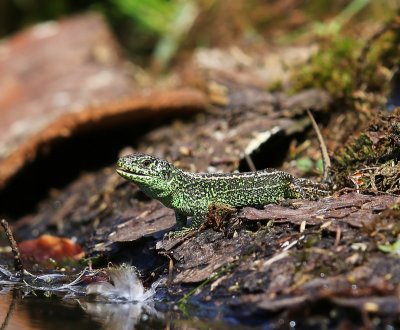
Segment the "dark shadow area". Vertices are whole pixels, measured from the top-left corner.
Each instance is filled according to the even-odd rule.
[[[283,313],[285,319],[290,320],[291,325],[289,326],[304,329],[315,329],[315,330],[324,328],[328,329],[347,328],[351,329],[360,328],[369,328],[370,324],[365,323],[369,321],[367,315],[363,315],[357,308],[337,305],[326,299],[318,299],[317,301],[311,302],[305,304],[288,310]]]
[[[270,329],[282,329],[297,328],[314,330],[321,329],[329,329],[346,328],[350,329],[357,328],[361,328],[365,326],[362,314],[355,308],[339,306],[325,299],[320,299],[314,302],[301,303],[298,307],[294,301],[292,306],[288,306],[272,311],[258,310],[251,313],[246,313],[233,306],[230,317],[240,324],[245,324],[251,327],[260,327]]]
[[[60,141],[56,141],[48,152],[41,152],[34,162],[25,166],[7,185],[0,193],[0,215],[11,221],[33,211],[37,205],[37,203],[48,195],[49,189],[60,189],[75,179],[82,173],[96,170],[115,164],[121,149],[127,146],[135,146],[139,137],[155,127],[168,123],[168,120],[138,125],[129,123],[99,130],[79,134]]]
[[[56,329],[60,330],[72,328],[76,330],[83,329],[87,330],[92,329],[99,329],[101,325],[84,312],[80,306],[74,301],[70,303],[61,300],[55,297],[51,299],[45,297],[41,298],[32,296],[23,300],[21,304],[21,308],[25,309],[29,316],[29,319],[32,323],[32,328],[51,329]]]
[[[126,263],[127,264],[133,265],[139,270],[140,274],[148,275],[154,273],[156,277],[161,276],[168,265],[167,258],[159,253],[154,248],[157,240],[150,238],[143,238],[134,242],[118,243],[114,243],[111,252],[107,254],[107,259],[115,265]],[[154,282],[155,278],[151,276],[150,278],[141,278],[145,285],[149,286]]]
[[[299,141],[304,139],[304,134],[286,135],[282,132],[273,135],[270,139],[260,145],[253,153],[249,155],[255,166],[257,170],[262,170],[268,168],[279,168],[287,157],[291,141],[295,139]],[[250,169],[246,160],[247,159],[242,159],[239,165],[239,172],[245,172],[250,171]]]
[[[60,1],[54,1],[50,3],[46,3],[42,1],[23,1],[21,2],[9,0],[0,1],[0,37],[4,37],[8,34],[17,32],[21,27],[33,24],[38,22],[60,18],[67,14],[75,14],[83,10],[87,10],[99,2],[95,0],[69,1],[62,0]]]

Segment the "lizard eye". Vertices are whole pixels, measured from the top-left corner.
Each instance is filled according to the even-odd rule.
[[[142,164],[144,167],[148,167],[151,163],[151,161],[149,160],[144,160]]]

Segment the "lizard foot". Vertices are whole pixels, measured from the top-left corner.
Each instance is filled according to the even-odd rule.
[[[166,234],[165,236],[169,239],[177,238],[181,238],[186,236],[189,234],[196,232],[198,229],[199,228],[189,227],[184,227],[176,231],[172,231]]]

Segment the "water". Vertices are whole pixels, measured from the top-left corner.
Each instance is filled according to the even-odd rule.
[[[232,329],[232,325],[239,323],[222,318],[221,308],[211,308],[197,301],[193,304],[187,303],[178,308],[167,294],[166,288],[157,288],[162,280],[157,281],[149,288],[144,288],[135,268],[131,266],[123,265],[98,271],[93,271],[85,269],[76,274],[70,275],[55,273],[36,275],[25,271],[23,281],[5,268],[0,266],[0,273],[4,276],[0,283],[0,321],[2,325],[0,329],[54,329],[58,330],[69,329],[113,329],[117,330],[142,329],[196,329],[200,328],[223,329]]]
[[[138,327],[145,329],[159,328],[163,322],[163,315],[154,308],[154,296],[158,285],[160,281],[156,281],[151,288],[145,289],[134,266],[122,265],[101,270],[90,270],[86,268],[76,274],[52,273],[33,274],[25,270],[22,279],[5,267],[0,266],[0,315],[3,325],[0,329],[75,329],[134,329]]]
[[[58,297],[43,297],[31,295],[23,297],[19,291],[14,291],[10,290],[0,296],[0,315],[1,329],[13,330],[36,329],[52,329],[63,330],[71,329],[78,330],[83,329],[87,330],[94,329],[155,329],[164,328],[164,321],[161,314],[151,314],[139,303],[82,303],[77,300],[64,300]]]
[[[0,298],[0,330],[48,330],[71,330],[78,330],[105,329],[109,330],[154,329],[218,329],[222,330],[263,329],[262,327],[251,327],[238,324],[237,320],[222,319],[218,317],[209,317],[214,314],[203,310],[203,317],[195,316],[190,313],[185,316],[177,308],[169,308],[170,304],[166,303],[160,308],[155,309],[151,306],[133,302],[125,303],[114,303],[84,302],[73,299],[66,300],[56,296],[49,297],[30,295],[24,297],[20,290],[9,289],[6,293],[3,289]],[[164,313],[159,311],[164,309]]]

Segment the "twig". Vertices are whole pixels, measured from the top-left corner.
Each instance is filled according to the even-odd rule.
[[[319,128],[310,110],[306,109],[307,113],[311,121],[311,123],[317,135],[322,156],[323,166],[323,180],[321,181],[329,183],[330,181],[330,174],[331,162],[328,153],[327,148]]]
[[[277,254],[276,254],[269,259],[263,263],[263,268],[265,271],[265,268],[269,266],[275,262],[288,257],[289,255],[289,251],[285,250],[281,252],[280,252]]]
[[[338,247],[340,243],[341,235],[341,229],[339,225],[336,229],[335,245],[335,247]]]
[[[11,230],[8,223],[5,219],[2,219],[1,222],[0,222],[5,232],[14,256],[14,267],[16,272],[16,276],[21,277],[22,279],[24,272],[24,267],[21,260],[20,253],[18,247]]]
[[[174,266],[173,259],[168,255],[167,255],[169,258],[168,276],[168,280],[167,285],[170,286],[173,280],[173,270]]]
[[[250,156],[246,153],[245,154],[245,159],[247,163],[247,164],[249,167],[250,171],[254,172],[257,171],[257,170],[253,161]]]

